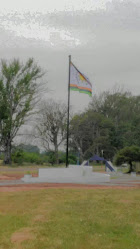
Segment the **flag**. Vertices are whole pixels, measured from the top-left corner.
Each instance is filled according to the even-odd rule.
[[[70,62],[70,90],[79,91],[81,93],[85,93],[89,95],[90,96],[92,96],[92,86],[87,77],[83,74],[76,68],[72,62]]]

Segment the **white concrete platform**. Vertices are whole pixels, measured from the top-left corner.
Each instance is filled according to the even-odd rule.
[[[87,184],[91,184],[106,183],[110,182],[110,176],[109,174],[97,173],[92,171],[92,167],[91,166],[87,166],[69,165],[69,167],[67,168],[43,168],[39,169],[38,176],[39,177],[25,176],[21,180],[27,183],[39,183],[43,182],[54,183],[72,183]]]

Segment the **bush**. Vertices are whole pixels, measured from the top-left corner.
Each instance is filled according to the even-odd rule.
[[[48,161],[47,157],[44,155],[37,153],[34,152],[32,153],[24,151],[23,151],[20,149],[16,150],[12,153],[12,160],[13,162],[18,164],[29,163],[33,164],[42,165]]]
[[[19,149],[20,150],[18,150],[13,153],[12,154],[12,160],[13,162],[18,164],[22,164],[24,160],[23,156],[24,152],[23,151]]]
[[[50,151],[48,155],[48,162],[52,165],[54,165],[56,161],[55,153],[52,151]]]
[[[29,163],[33,164],[42,165],[45,163],[50,163],[48,164],[54,165],[56,161],[55,155],[54,151],[51,151],[46,153],[40,154],[41,153],[31,152],[23,151],[22,149],[16,148],[13,151],[12,156],[12,160],[13,162],[18,164]],[[59,152],[59,164],[65,164],[66,162],[66,153],[64,152]],[[77,162],[77,158],[73,153],[69,153],[69,163],[72,164],[76,164]]]
[[[61,164],[62,163],[66,163],[66,153],[64,152],[60,152],[59,155],[59,163]],[[77,162],[77,158],[74,154],[70,153],[69,154],[69,164],[76,164]]]
[[[34,153],[24,152],[24,162],[32,163],[40,165],[39,164],[43,165],[42,164],[44,163],[43,156],[37,153]]]

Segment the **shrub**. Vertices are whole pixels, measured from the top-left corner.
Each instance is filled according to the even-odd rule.
[[[19,149],[20,150],[18,150],[13,153],[12,154],[12,160],[13,162],[18,164],[22,164],[24,160],[23,156],[24,152],[23,151]]]

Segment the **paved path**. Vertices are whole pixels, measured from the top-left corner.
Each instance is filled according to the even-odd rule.
[[[140,188],[140,176],[136,176],[136,177],[130,175],[122,174],[124,175],[116,176],[112,176],[110,182],[108,183],[103,183],[98,184],[96,183],[92,185],[95,186],[93,185],[105,186],[117,186],[132,187],[136,187],[136,186]],[[0,180],[0,187],[4,186],[21,185],[27,185],[26,183],[25,183],[20,179],[3,179],[5,180]],[[29,183],[27,184],[29,185],[33,183]],[[41,183],[37,183],[35,184],[39,184]]]

